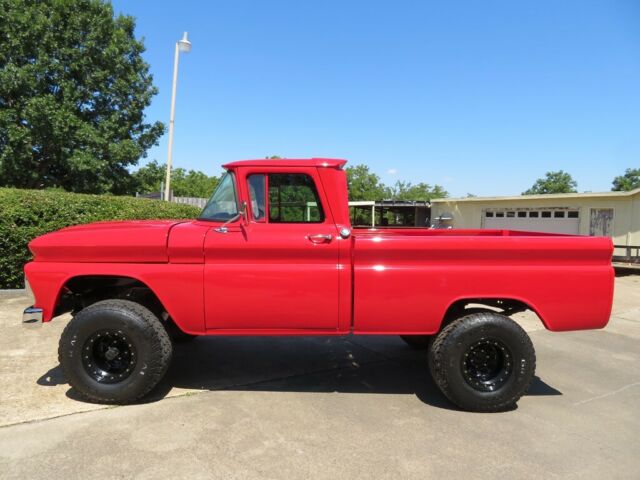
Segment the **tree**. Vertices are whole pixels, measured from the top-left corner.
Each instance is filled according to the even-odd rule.
[[[162,182],[164,182],[166,173],[166,164],[159,164],[155,159],[146,165],[133,172],[132,175],[134,181],[135,189],[138,193],[154,193],[160,191]]]
[[[200,171],[192,170],[186,170],[182,168],[172,169],[171,188],[175,196],[195,197],[206,198],[210,197],[219,182],[219,178],[214,176],[211,177]],[[147,193],[160,192],[161,184],[165,181],[166,169],[166,164],[160,164],[155,160],[135,171],[132,175],[135,190],[140,193]]]
[[[372,173],[367,165],[361,164],[360,165],[350,166],[346,168],[347,179],[348,183],[349,200],[357,201],[370,200],[379,200],[385,197],[385,187],[380,181],[380,177],[374,173]]]
[[[625,174],[614,178],[612,191],[629,191],[640,187],[640,168],[634,169],[628,168],[630,169],[626,169]]]
[[[538,179],[531,188],[522,193],[524,195],[550,194],[557,193],[573,193],[577,192],[577,182],[573,179],[569,173],[568,173],[561,170],[553,172],[547,172],[544,178]]]
[[[172,176],[171,187],[175,196],[209,198],[219,183],[219,178],[214,176],[210,177],[201,171],[191,170],[187,171],[181,168],[177,168],[172,171]]]
[[[445,197],[449,194],[442,186],[436,185],[432,186],[428,184],[421,182],[415,185],[410,182],[407,182],[398,180],[392,187],[386,187],[386,197],[396,200],[417,200],[428,201],[434,198],[440,198]]]
[[[111,4],[98,0],[0,0],[0,185],[28,188],[61,187],[68,191],[118,194],[130,192],[135,188],[127,167],[136,164],[157,141],[165,127],[159,122],[145,123],[144,111],[157,91],[153,84],[148,65],[142,58],[143,44],[134,37],[135,20],[129,16],[114,16]]]

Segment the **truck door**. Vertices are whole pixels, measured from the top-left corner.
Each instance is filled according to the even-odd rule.
[[[257,330],[255,331],[300,329],[309,330],[334,330],[338,328],[339,280],[339,264],[340,246],[335,225],[315,168],[263,169],[258,167],[244,170],[237,177],[238,194],[247,201],[247,221],[241,220],[228,225],[226,232],[212,228],[205,237],[205,316],[207,329]]]

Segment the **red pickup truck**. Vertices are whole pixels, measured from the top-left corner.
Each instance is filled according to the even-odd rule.
[[[198,219],[183,221],[149,221],[103,222],[69,227],[34,239],[29,246],[34,258],[24,269],[36,303],[22,315],[25,325],[38,325],[68,311],[74,314],[59,342],[59,361],[70,384],[91,401],[128,404],[145,396],[166,373],[172,354],[172,342],[205,335],[399,335],[412,346],[427,348],[431,374],[442,392],[460,408],[476,411],[497,411],[511,408],[526,391],[535,371],[535,351],[527,333],[508,316],[527,309],[534,311],[547,329],[554,331],[603,328],[609,320],[613,294],[612,243],[608,238],[587,237],[500,230],[443,230],[423,228],[351,229],[344,161],[332,159],[240,161],[224,165],[227,172]]]

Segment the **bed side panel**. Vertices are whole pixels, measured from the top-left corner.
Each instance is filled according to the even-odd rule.
[[[354,332],[359,333],[433,333],[437,331],[448,307],[455,301],[467,298],[504,298],[520,300],[534,309],[549,330],[572,330],[602,328],[607,324],[611,310],[614,274],[610,262],[612,245],[609,238],[557,236],[519,236],[481,237],[447,236],[398,236],[381,234],[357,236],[355,240],[354,263]]]

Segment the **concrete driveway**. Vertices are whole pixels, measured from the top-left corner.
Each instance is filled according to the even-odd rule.
[[[68,317],[59,318],[35,332],[21,329],[20,314],[28,300],[22,295],[3,295],[0,304],[0,478],[289,478],[513,478],[638,478],[640,470],[640,274],[617,277],[614,315],[606,330],[550,334],[531,314],[518,317],[533,339],[538,355],[537,378],[515,411],[497,414],[474,414],[458,411],[439,393],[428,375],[425,353],[413,351],[396,337],[298,338],[200,338],[190,344],[177,346],[170,373],[146,404],[113,408],[84,402],[66,385],[56,358],[57,341]]]

